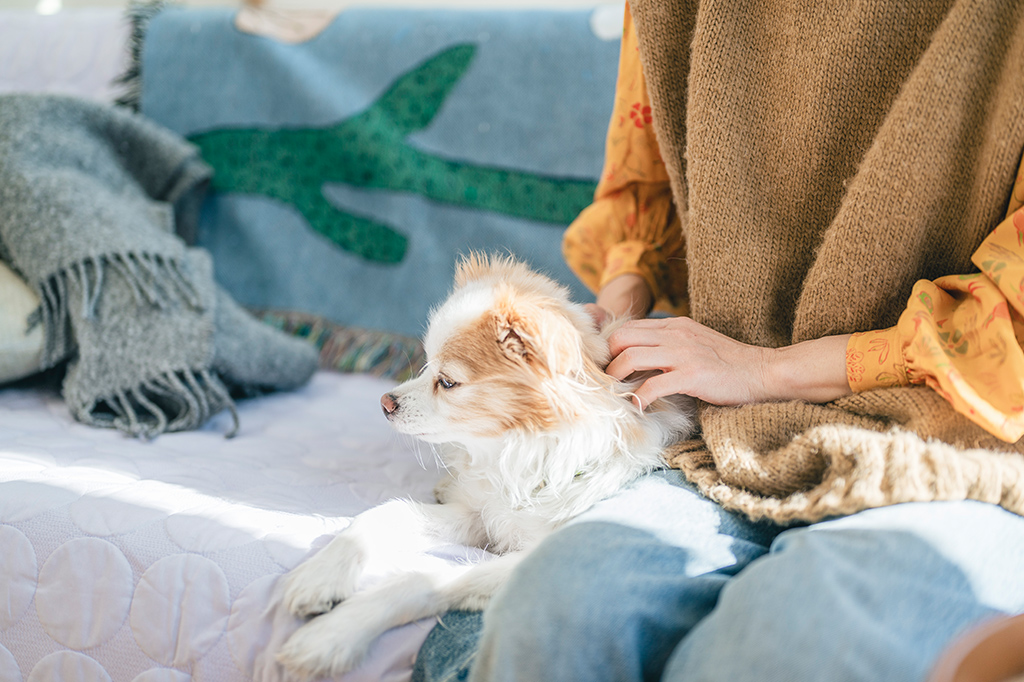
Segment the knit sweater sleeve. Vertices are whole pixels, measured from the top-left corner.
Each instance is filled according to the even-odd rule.
[[[925,383],[941,394],[956,409],[999,438],[1013,443],[1024,436],[1024,241],[1024,164],[1022,160],[1006,217],[971,256],[980,273],[919,281],[914,287],[907,307],[895,327],[853,335],[847,346],[847,375],[852,390],[861,391],[878,387]]]
[[[653,294],[655,309],[677,315],[686,314],[686,267],[681,222],[674,205],[669,181],[651,124],[652,114],[638,52],[636,35],[627,4],[614,106],[606,140],[605,162],[594,200],[567,229],[563,241],[564,257],[577,276],[595,293],[616,276],[628,273],[638,274],[645,279]]]

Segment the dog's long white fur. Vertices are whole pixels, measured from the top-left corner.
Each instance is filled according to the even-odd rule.
[[[437,487],[438,505],[396,499],[362,514],[325,548],[285,577],[285,607],[299,616],[317,616],[299,629],[277,654],[288,670],[302,677],[337,675],[360,664],[374,638],[393,627],[458,608],[481,609],[517,564],[545,535],[648,471],[663,465],[664,446],[693,432],[693,403],[656,403],[642,414],[628,399],[630,387],[587,369],[607,363],[607,338],[597,333],[583,308],[569,302],[565,289],[512,261],[472,257],[461,266],[460,281],[451,297],[433,312],[425,342],[429,360],[426,370],[391,393],[398,407],[391,416],[397,429],[439,445],[448,474]],[[499,296],[513,301],[521,288],[524,300],[540,301],[563,319],[577,338],[569,354],[546,348],[544,325],[534,326],[532,342],[543,365],[536,383],[556,419],[551,429],[513,428],[483,435],[452,416],[473,409],[471,404],[454,410],[438,387],[435,363],[444,348],[456,348],[467,325],[491,313]],[[433,547],[455,544],[479,546],[502,556],[474,565],[459,565],[422,555]],[[373,565],[386,578],[359,591],[361,577]]]

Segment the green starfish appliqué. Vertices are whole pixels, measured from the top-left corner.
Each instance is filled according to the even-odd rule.
[[[408,238],[395,229],[366,217],[339,210],[325,199],[321,190],[327,183],[342,183],[358,187],[414,193],[439,202],[485,210],[539,221],[567,224],[592,201],[595,185],[592,181],[554,177],[458,162],[420,151],[406,142],[409,135],[429,125],[453,88],[467,70],[476,52],[475,45],[463,44],[448,48],[399,77],[371,107],[337,124],[321,128],[271,129],[218,129],[190,137],[214,171],[213,188],[219,192],[263,195],[295,206],[312,228],[341,248],[375,262],[400,263],[408,247]]]

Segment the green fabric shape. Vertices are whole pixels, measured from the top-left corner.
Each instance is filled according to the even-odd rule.
[[[204,159],[214,168],[213,188],[220,192],[262,195],[293,205],[315,230],[343,249],[380,263],[401,263],[408,246],[408,238],[392,227],[338,209],[323,198],[322,187],[329,183],[342,183],[357,187],[414,193],[443,203],[496,212],[537,221],[566,224],[593,200],[594,181],[555,177],[458,162],[417,150],[406,142],[406,137],[428,126],[471,63],[476,51],[475,45],[463,44],[444,50],[398,78],[379,99],[363,112],[330,127],[293,129],[221,129],[198,134],[189,138],[201,148]]]

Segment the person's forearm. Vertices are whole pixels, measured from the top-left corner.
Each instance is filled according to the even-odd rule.
[[[851,394],[846,371],[846,347],[851,335],[837,335],[807,341],[770,351],[766,367],[765,386],[773,400],[789,400],[798,399],[815,403],[829,402]]]
[[[611,280],[601,289],[596,300],[596,304],[616,317],[634,319],[645,317],[650,311],[653,305],[653,297],[649,287],[643,277],[637,274],[627,273],[618,276]]]

